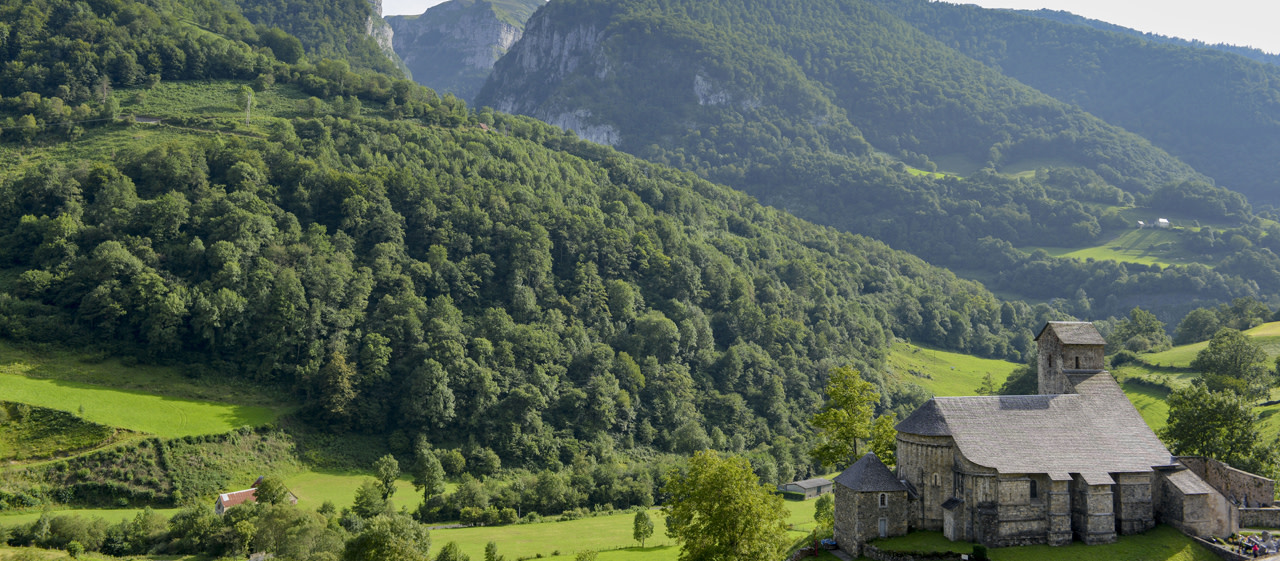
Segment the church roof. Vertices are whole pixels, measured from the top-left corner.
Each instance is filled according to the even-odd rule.
[[[899,432],[932,436],[951,435],[963,456],[976,464],[996,469],[1002,473],[1077,473],[1090,475],[1123,472],[1146,472],[1157,466],[1171,463],[1171,454],[1146,424],[1108,372],[1099,371],[1089,376],[1080,376],[1074,385],[1079,394],[1011,396],[935,397],[897,425]]]
[[[835,482],[840,484],[854,491],[867,492],[907,491],[907,487],[882,463],[874,453],[868,453],[835,478]]]
[[[1035,340],[1039,341],[1046,331],[1052,331],[1063,344],[1070,345],[1105,345],[1106,341],[1097,330],[1092,322],[1048,322],[1041,332],[1036,336]]]
[[[936,401],[930,400],[922,405],[906,418],[897,424],[895,428],[899,432],[927,436],[947,436],[951,434],[945,418]]]

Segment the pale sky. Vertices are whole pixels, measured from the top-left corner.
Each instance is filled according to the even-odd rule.
[[[1277,23],[1280,19],[1280,3],[1273,0],[956,0],[955,3],[977,4],[989,8],[1037,9],[1044,8],[1067,11],[1079,15],[1143,31],[1187,39],[1195,39],[1210,43],[1225,43],[1258,48],[1271,53],[1280,53],[1280,34],[1277,30]],[[383,0],[384,15],[419,14],[444,0]]]
[[[990,8],[1035,9],[1045,8],[1064,11],[1141,31],[1186,39],[1253,47],[1272,53],[1280,53],[1280,36],[1275,27],[1280,14],[1280,4],[1270,0],[957,0],[953,3],[975,4]]]

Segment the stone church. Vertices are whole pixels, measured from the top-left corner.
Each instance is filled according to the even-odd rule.
[[[1104,365],[1104,340],[1091,322],[1049,322],[1037,336],[1039,395],[1007,396],[934,397],[897,425],[897,466],[894,472],[869,453],[836,478],[835,537],[841,548],[856,554],[867,540],[921,530],[942,531],[948,539],[981,543],[993,547],[1036,544],[1065,545],[1077,539],[1087,544],[1109,543],[1119,535],[1143,532],[1162,522],[1195,536],[1226,536],[1240,529],[1241,518],[1265,520],[1280,516],[1280,509],[1271,508],[1275,483],[1206,458],[1174,458],[1143,420]]]

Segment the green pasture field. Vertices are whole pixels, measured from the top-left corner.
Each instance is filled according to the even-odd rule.
[[[986,374],[991,374],[994,385],[998,389],[1019,365],[1008,361],[979,358],[968,355],[930,349],[903,342],[894,342],[886,366],[902,380],[914,383],[939,396],[955,396],[976,395],[976,391]],[[925,375],[920,376],[912,372]]]
[[[8,400],[76,413],[83,407],[83,418],[91,422],[172,438],[191,435],[218,434],[248,425],[255,426],[269,423],[277,417],[277,411],[264,407],[235,405],[168,397],[137,391],[120,390],[77,382],[29,378],[18,373],[30,366],[23,362],[11,363],[0,366],[0,394]]]
[[[1109,260],[1146,265],[1167,265],[1195,263],[1199,261],[1175,249],[1180,235],[1177,231],[1148,228],[1126,230],[1112,238],[1100,242],[1095,246],[1083,248],[1036,247],[1019,248],[1025,251],[1043,250],[1051,256],[1080,259]],[[1173,244],[1169,249],[1157,247],[1163,244]],[[1212,263],[1203,263],[1211,267]]]
[[[194,81],[162,82],[152,89],[136,88],[115,90],[115,95],[121,106],[122,113],[140,116],[169,117],[178,115],[237,119],[242,123],[245,114],[244,106],[237,104],[237,93],[247,82],[222,81]],[[261,92],[255,92],[251,115],[251,129],[255,120],[260,117],[292,118],[300,115],[299,104],[311,96],[290,85],[275,85]]]
[[[241,381],[215,378],[193,378],[182,375],[176,368],[140,364],[126,365],[119,359],[65,350],[51,351],[38,351],[0,341],[0,375],[11,374],[33,379],[73,382],[119,390],[136,391],[169,397],[200,401],[229,402],[262,408],[272,408],[283,414],[292,406],[287,397],[269,387],[242,383]]]
[[[622,513],[568,521],[488,527],[437,529],[431,531],[433,554],[449,542],[455,542],[473,559],[484,559],[484,547],[491,540],[498,545],[498,553],[509,559],[543,554],[543,558],[558,559],[572,559],[577,552],[592,549],[598,551],[600,561],[676,561],[680,551],[675,541],[665,535],[665,518],[662,509],[650,509],[649,514],[655,525],[654,535],[647,540],[643,549],[632,538],[634,514]],[[792,528],[788,534],[793,541],[804,539],[815,526],[813,518],[816,500],[784,501]],[[558,550],[560,555],[551,555]]]
[[[1157,431],[1167,425],[1169,407],[1166,400],[1169,392],[1157,387],[1127,381],[1121,385],[1126,395],[1151,429]]]
[[[1015,177],[1034,177],[1037,170],[1048,168],[1080,168],[1081,166],[1069,160],[1058,158],[1030,158],[1015,161],[999,166],[999,173]]]
[[[1143,534],[1119,537],[1116,543],[1101,545],[1085,545],[1078,541],[1066,546],[1053,547],[1045,545],[1000,548],[991,548],[988,555],[995,561],[1090,561],[1098,559],[1133,561],[1218,561],[1217,556],[1171,527],[1161,525]],[[922,552],[953,551],[959,553],[972,553],[972,544],[964,542],[952,542],[943,537],[941,532],[915,532],[906,536],[876,540],[874,544],[881,548],[896,551],[915,551]]]
[[[285,477],[284,484],[299,498],[298,507],[313,510],[320,506],[326,501],[330,501],[339,509],[353,505],[356,490],[367,480],[376,480],[371,472],[332,470],[316,468],[305,468],[295,474]],[[404,507],[412,511],[416,510],[423,500],[422,494],[414,490],[411,480],[406,476],[396,482],[396,492],[391,498],[396,508]],[[458,484],[450,482],[445,485],[447,494],[456,490]]]
[[[972,159],[962,154],[953,154],[951,155],[940,155],[938,156],[930,155],[930,160],[934,162],[939,172],[946,174],[959,176],[963,177],[971,175],[982,168],[982,163]]]
[[[1192,361],[1199,352],[1207,347],[1208,342],[1201,342],[1188,345],[1179,346],[1163,352],[1138,355],[1144,363],[1160,367],[1189,368]],[[1272,322],[1255,327],[1244,332],[1260,344],[1267,353],[1270,360],[1280,355],[1280,322]]]

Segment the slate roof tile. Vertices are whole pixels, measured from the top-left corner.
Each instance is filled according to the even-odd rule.
[[[907,491],[906,487],[878,458],[874,453],[868,453],[851,466],[836,477],[835,482],[840,484],[854,491],[865,492]]]
[[[1171,464],[1171,454],[1146,424],[1108,372],[1100,371],[1089,376],[1080,376],[1075,385],[1080,394],[1012,396],[935,397],[897,426],[900,432],[933,436],[950,435],[965,457],[976,464],[996,469],[1002,473],[1085,473],[1150,472],[1153,466]]]

